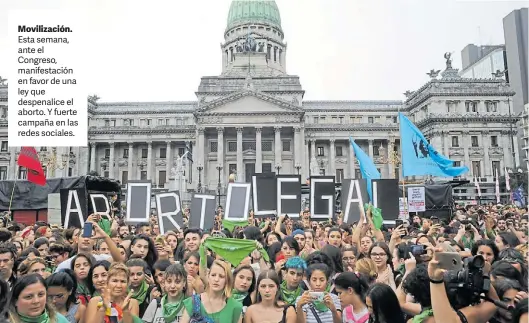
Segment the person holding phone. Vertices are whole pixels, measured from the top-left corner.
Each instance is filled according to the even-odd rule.
[[[337,295],[326,292],[332,269],[323,263],[314,263],[307,268],[307,277],[309,281],[310,290],[305,292],[297,298],[295,307],[290,307],[287,311],[287,320],[292,322],[305,323],[316,323],[323,322],[342,323],[341,308],[341,304]]]

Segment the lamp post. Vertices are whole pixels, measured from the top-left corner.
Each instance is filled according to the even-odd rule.
[[[280,173],[281,165],[277,164],[275,168],[276,170],[276,174],[279,174]]]
[[[216,205],[220,205],[221,187],[221,170],[224,168],[220,165],[217,165],[216,168],[218,172],[218,176],[217,193],[217,200],[218,204]]]
[[[297,171],[298,176],[300,173],[301,166],[298,162],[295,167]]]
[[[389,152],[389,148],[384,148],[382,144],[381,143],[379,150],[381,154],[380,158],[380,162],[383,164],[393,164],[394,166],[392,170],[392,174],[393,178],[397,178],[398,180],[398,174],[395,173],[395,166],[400,166],[400,157],[398,152],[396,151]]]
[[[40,152],[39,157],[41,164],[45,167],[47,171],[50,171],[49,177],[55,177],[55,170],[59,169],[60,170],[64,169],[67,165],[68,162],[69,154],[57,154],[57,147],[52,147],[51,153],[45,152]]]
[[[202,169],[203,171],[203,166],[197,166],[197,169],[199,173],[199,177],[198,181],[197,190],[198,193],[201,193],[202,189],[201,174]]]
[[[320,174],[321,176],[325,176],[325,169],[324,167],[325,165],[323,160],[320,160],[319,163],[320,170]]]

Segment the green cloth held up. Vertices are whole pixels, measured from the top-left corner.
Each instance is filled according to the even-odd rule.
[[[383,224],[383,218],[381,213],[381,209],[379,208],[374,207],[373,205],[365,203],[364,208],[365,209],[367,213],[368,208],[369,210],[370,208],[372,216],[374,227],[375,225],[375,229],[380,230]]]
[[[253,240],[226,238],[208,237],[200,246],[199,252],[200,254],[200,265],[202,268],[206,268],[206,248],[211,250],[234,266],[235,267],[239,265],[241,261],[253,251],[258,249],[265,261],[269,261],[268,253],[262,248],[257,248],[257,242]]]
[[[223,227],[227,229],[231,232],[233,231],[235,227],[240,226],[240,227],[244,227],[248,226],[248,221],[246,220],[237,221],[224,219],[223,218],[222,223]]]
[[[110,236],[111,234],[111,222],[107,219],[103,218],[102,217],[98,223],[99,227],[108,235]]]

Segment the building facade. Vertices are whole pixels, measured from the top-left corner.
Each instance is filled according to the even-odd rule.
[[[155,190],[167,190],[176,177],[178,190],[224,192],[230,174],[234,174],[238,181],[248,181],[252,173],[267,172],[299,174],[304,178],[316,174],[336,176],[336,180],[360,177],[357,161],[349,143],[349,135],[372,157],[384,178],[400,178],[398,111],[406,112],[441,153],[472,169],[466,178],[479,177],[486,195],[495,174],[502,174],[504,167],[510,167],[519,152],[507,144],[512,135],[509,125],[517,119],[508,115],[508,101],[514,93],[503,79],[468,79],[460,77],[447,55],[446,67],[440,77],[438,71],[431,74],[432,79],[416,91],[406,91],[406,101],[306,101],[299,76],[287,74],[287,49],[278,8],[274,1],[238,1],[232,2],[220,52],[223,66],[221,76],[203,76],[196,92],[197,100],[189,102],[100,102],[97,96],[89,96],[89,147],[53,148],[40,147],[49,177],[82,175],[91,171],[119,180],[124,184],[131,180],[152,180]],[[7,119],[0,119],[0,126],[5,129],[0,154],[0,175],[4,179],[24,178],[24,169],[17,173],[16,160],[17,148],[7,149]],[[0,87],[0,113],[7,115],[7,84]],[[475,195],[470,187],[467,192],[455,192],[464,198]],[[189,149],[192,161],[184,155]]]

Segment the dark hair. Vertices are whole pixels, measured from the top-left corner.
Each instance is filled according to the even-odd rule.
[[[29,274],[21,277],[17,279],[14,285],[11,290],[11,293],[9,310],[12,322],[20,322],[18,311],[16,307],[16,303],[20,295],[24,289],[31,285],[40,283],[46,290],[47,286],[45,280],[38,274]],[[46,302],[45,309],[48,313],[50,318],[50,322],[54,322],[56,320],[55,309]]]
[[[143,258],[147,264],[154,264],[158,258],[158,254],[154,244],[151,238],[145,234],[141,234],[134,236],[134,237],[131,242],[130,247],[131,255],[132,253],[132,248],[138,240],[143,240],[147,242],[148,244],[148,251],[147,255]]]
[[[384,322],[399,323],[405,323],[404,316],[397,297],[395,293],[390,286],[382,283],[374,283],[369,289],[366,294],[366,299],[368,296],[371,300],[373,313],[372,314],[369,322],[378,323]]]
[[[322,248],[321,252],[327,255],[331,259],[332,263],[332,271],[335,273],[339,273],[343,272],[342,253],[340,249],[332,245],[327,244]]]
[[[66,304],[66,309],[69,310],[70,306],[77,303],[77,297],[76,293],[78,284],[77,285],[77,280],[73,271],[69,269],[65,269],[55,273],[48,277],[45,281],[48,289],[50,287],[62,287],[66,289],[70,293],[67,299]]]
[[[49,246],[49,241],[48,239],[44,237],[40,237],[34,241],[33,246],[37,249],[41,246],[45,244]]]
[[[281,251],[281,249],[282,243],[279,241],[272,244],[268,247],[267,252],[269,256],[270,261],[273,265],[276,261],[277,254]]]
[[[141,222],[137,224],[136,227],[136,233],[138,233],[140,229],[140,228],[147,227],[151,227],[149,223],[145,222]]]
[[[298,243],[293,237],[289,236],[286,236],[281,242],[281,249],[284,244],[287,244],[291,249],[292,247],[295,251],[297,256],[298,255],[301,251],[300,247]]]
[[[0,242],[4,242],[9,241],[12,237],[12,233],[8,230],[4,228],[0,228]]]
[[[326,265],[331,269],[333,268],[333,260],[326,254],[321,251],[316,251],[308,255],[306,259],[305,259],[307,266],[309,266],[313,264],[322,263]]]
[[[247,226],[243,231],[244,237],[248,240],[254,240],[259,241],[262,245],[263,236],[258,227],[254,226]]]
[[[315,271],[320,271],[324,273],[328,281],[332,273],[332,268],[327,265],[324,263],[315,263],[308,266],[306,274],[309,280],[309,282],[312,275]]]
[[[198,252],[194,251],[193,252],[189,252],[185,253],[183,259],[183,263],[185,263],[192,257],[196,258],[199,263],[200,263],[200,254]]]
[[[524,298],[516,304],[513,312],[512,313],[512,322],[517,323],[519,323],[522,315],[526,313],[528,313],[528,298]]]
[[[73,272],[75,268],[75,264],[78,258],[85,258],[88,262],[90,266],[91,267],[96,261],[94,257],[90,254],[81,252],[82,253],[78,253],[72,260],[70,266],[72,267],[70,268]]]
[[[423,308],[427,307],[431,307],[430,283],[427,268],[425,264],[418,264],[416,268],[409,273],[406,277],[402,283],[402,287],[405,293],[409,294],[413,296],[415,301],[420,304]]]
[[[172,264],[166,268],[164,274],[164,279],[166,279],[171,276],[180,277],[182,278],[184,284],[183,291],[184,296],[187,291],[187,274],[184,268],[181,264]]]
[[[185,238],[189,233],[194,234],[198,234],[201,239],[203,234],[201,229],[197,228],[189,228],[185,230],[183,236],[185,240]]]
[[[484,240],[479,240],[475,242],[475,243],[472,247],[471,253],[473,256],[477,255],[478,250],[480,246],[485,246],[489,247],[492,251],[494,256],[493,262],[497,260],[499,255],[499,250],[497,246],[493,240],[487,239],[482,239]]]
[[[1,243],[0,246],[0,254],[9,253],[11,253],[13,260],[17,258],[17,250],[16,246],[12,243],[8,242],[4,243]]]
[[[235,280],[238,273],[243,270],[249,270],[252,274],[252,281],[250,286],[248,290],[248,294],[250,294],[255,290],[256,282],[256,278],[254,269],[249,265],[244,265],[237,267],[233,272],[233,282],[235,285]]]
[[[153,266],[153,270],[165,271],[170,265],[171,267],[171,262],[167,259],[160,259],[162,260],[158,260]]]
[[[94,285],[93,284],[93,279],[92,277],[94,272],[96,268],[101,267],[105,268],[105,269],[108,273],[111,264],[109,261],[105,260],[100,260],[102,261],[98,261],[92,265],[88,273],[88,275],[86,281],[86,285],[88,288],[91,294],[94,294],[95,290],[96,290]]]
[[[257,290],[262,280],[266,279],[270,279],[276,284],[277,288],[277,290],[274,301],[274,306],[278,308],[282,307],[280,306],[278,302],[279,301],[280,293],[280,279],[278,275],[275,270],[266,270],[268,271],[261,272],[256,282]],[[256,300],[255,304],[260,303],[262,300],[261,296],[259,292],[257,292],[256,295]]]
[[[142,259],[140,258],[132,258],[134,259],[129,259],[126,263],[126,265],[128,268],[133,267],[142,267],[145,274],[149,268],[148,264]]]
[[[368,280],[362,275],[350,272],[343,272],[336,277],[334,281],[335,286],[341,288],[345,290],[352,288],[355,293],[359,296],[361,300],[365,303],[365,297],[366,293],[369,288]]]
[[[524,289],[523,288],[519,282],[515,280],[510,279],[506,278],[508,279],[503,279],[495,280],[493,283],[494,288],[500,300],[501,300],[504,294],[510,289],[514,289],[518,291],[522,291]]]
[[[387,259],[386,264],[390,265],[390,266],[393,271],[392,256],[392,255],[387,244],[386,243],[381,241],[376,241],[378,242],[373,243],[370,248],[368,252],[368,255],[370,259],[371,257],[371,253],[373,249],[373,248],[378,247],[382,249],[386,253],[387,257]]]
[[[508,245],[508,246],[513,248],[520,244],[520,242],[516,235],[510,232],[502,232],[498,233],[499,236],[502,240],[503,244]]]
[[[519,281],[521,281],[522,277],[521,273],[513,266],[508,262],[506,261],[500,260],[495,262],[492,266],[492,267],[490,275],[496,279],[499,277],[502,277]]]
[[[328,232],[327,235],[327,237],[329,237],[332,231],[333,232],[338,232],[340,234],[340,238],[342,236],[342,232],[341,232],[339,227],[331,227]]]
[[[436,242],[431,236],[424,234],[420,235],[419,235],[416,240],[416,241],[418,245],[419,240],[422,238],[426,238],[429,242],[431,244],[435,247],[436,246]]]
[[[37,257],[41,257],[41,255],[39,251],[34,247],[29,247],[22,251],[20,257],[28,257],[29,254],[32,253]],[[16,253],[16,248],[15,251]]]
[[[9,304],[9,297],[8,299],[9,293],[9,286],[6,280],[0,279],[0,320],[6,316],[6,311]]]

